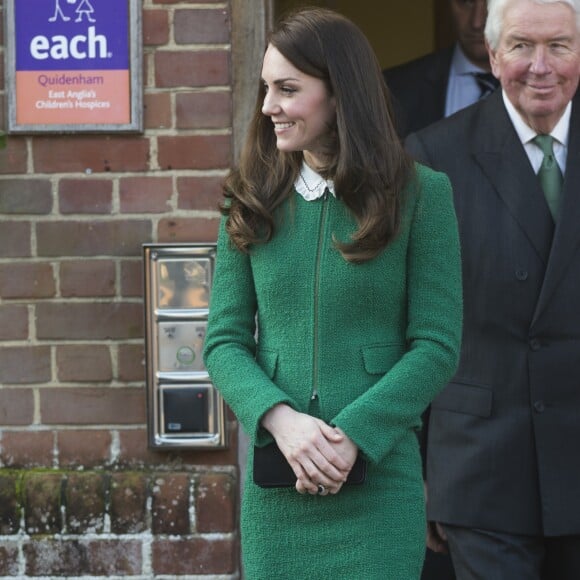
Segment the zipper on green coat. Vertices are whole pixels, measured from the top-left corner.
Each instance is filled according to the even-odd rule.
[[[314,300],[314,311],[313,315],[314,321],[313,344],[313,380],[310,400],[314,401],[318,399],[318,326],[320,283],[320,266],[322,255],[322,251],[324,243],[324,235],[328,209],[328,203],[329,191],[327,188],[323,194],[322,201],[323,205],[320,218],[319,225],[317,252],[315,267]]]

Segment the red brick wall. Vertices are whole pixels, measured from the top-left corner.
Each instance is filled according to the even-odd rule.
[[[29,577],[154,576],[238,575],[236,439],[232,428],[228,450],[159,452],[147,448],[141,244],[148,242],[214,241],[219,217],[215,209],[222,179],[231,163],[232,137],[231,11],[229,2],[178,0],[143,0],[144,134],[7,136],[7,147],[0,151],[0,576]],[[5,129],[4,53],[0,47],[0,129]]]

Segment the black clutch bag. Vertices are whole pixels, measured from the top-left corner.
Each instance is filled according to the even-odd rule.
[[[293,487],[296,483],[296,476],[291,467],[275,442],[263,447],[254,447],[253,478],[255,483],[261,487]],[[345,484],[362,484],[366,476],[366,462],[359,454],[349,474]]]

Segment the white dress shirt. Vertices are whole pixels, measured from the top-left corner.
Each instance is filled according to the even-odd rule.
[[[476,66],[469,61],[458,44],[456,44],[452,58],[446,96],[445,116],[448,116],[463,108],[472,104],[479,100],[481,93],[481,89],[472,73],[486,73],[487,71]]]
[[[535,173],[538,173],[543,159],[543,154],[540,148],[532,142],[538,133],[526,124],[509,99],[504,91],[502,91],[503,100],[509,116],[533,168]],[[571,101],[566,108],[560,119],[550,134],[554,139],[553,145],[554,155],[563,175],[565,174],[571,111]]]

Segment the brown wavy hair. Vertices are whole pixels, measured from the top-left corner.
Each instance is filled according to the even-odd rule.
[[[328,166],[323,171],[325,177],[333,179],[337,197],[348,207],[359,227],[348,241],[333,241],[346,261],[363,262],[376,257],[395,237],[399,230],[403,190],[411,175],[413,164],[404,149],[394,127],[391,100],[377,59],[366,37],[354,23],[334,11],[318,8],[301,9],[283,19],[270,34],[269,41],[288,61],[305,74],[323,80],[336,102],[336,124],[333,130],[334,151]],[[258,97],[238,166],[229,173],[224,186],[225,200],[220,209],[227,216],[226,229],[232,242],[240,251],[249,252],[252,245],[269,242],[275,231],[274,212],[291,194],[302,163],[302,152],[283,152],[278,150],[271,120],[260,111],[266,92],[261,82]]]

